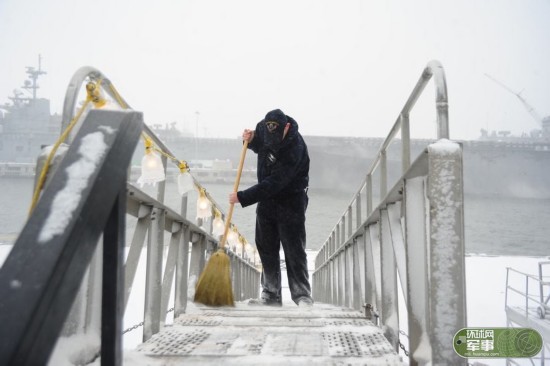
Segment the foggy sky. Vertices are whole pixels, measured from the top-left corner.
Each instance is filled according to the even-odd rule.
[[[53,112],[61,113],[65,90],[72,75],[81,66],[94,66],[105,74],[134,109],[143,111],[148,124],[176,122],[190,133],[195,133],[198,125],[199,136],[237,137],[245,127],[253,127],[270,109],[280,108],[299,122],[302,134],[318,135],[381,137],[386,135],[427,63],[433,59],[439,60],[446,70],[449,100],[451,138],[476,139],[481,128],[492,130],[510,130],[517,135],[539,127],[516,97],[483,75],[490,74],[522,95],[542,116],[550,115],[550,0],[467,0],[373,1],[305,0],[293,1],[223,0],[189,1],[167,0],[148,1],[0,0],[0,104],[6,102],[13,89],[21,87],[26,76],[24,66],[36,66],[39,52],[43,58],[43,68],[49,73],[40,79],[39,96],[51,99]],[[436,137],[433,84],[429,84],[411,117],[412,137]]]

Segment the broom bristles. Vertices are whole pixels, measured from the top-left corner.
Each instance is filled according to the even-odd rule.
[[[230,273],[230,260],[228,255],[223,250],[219,250],[211,256],[197,282],[194,299],[194,301],[209,306],[234,306],[234,301]]]

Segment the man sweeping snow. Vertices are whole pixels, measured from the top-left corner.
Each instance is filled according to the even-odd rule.
[[[261,282],[263,290],[260,298],[251,300],[249,304],[282,306],[281,289],[281,273],[279,252],[281,243],[284,251],[290,292],[293,301],[300,306],[309,306],[313,304],[310,287],[306,253],[305,213],[308,205],[309,157],[307,147],[298,129],[298,124],[294,119],[286,115],[280,109],[268,112],[264,119],[257,124],[254,131],[245,129],[243,133],[243,140],[248,141],[248,147],[258,154],[257,173],[259,183],[249,188],[229,195],[230,204],[239,203],[244,207],[257,203],[256,232],[256,246],[260,256],[263,268]]]

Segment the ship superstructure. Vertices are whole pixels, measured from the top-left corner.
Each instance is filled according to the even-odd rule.
[[[35,162],[37,157],[40,153],[42,146],[53,144],[59,135],[61,126],[61,116],[57,114],[51,115],[49,99],[37,97],[38,83],[38,78],[46,73],[41,67],[41,58],[39,55],[38,67],[25,67],[28,78],[22,87],[29,95],[15,89],[11,97],[7,97],[12,101],[0,106],[0,162],[29,163]]]

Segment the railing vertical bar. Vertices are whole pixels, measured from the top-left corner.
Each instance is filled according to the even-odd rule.
[[[381,152],[380,159],[380,200],[383,200],[387,194],[388,184],[388,180],[387,159],[387,153],[385,150]]]
[[[130,295],[137,268],[142,251],[147,232],[151,224],[151,214],[149,213],[144,217],[138,218],[130,248],[127,256],[125,268],[125,296],[124,309],[126,309]]]
[[[359,250],[360,242],[356,239],[353,244],[352,250],[353,250],[352,256],[353,264],[353,271],[352,292],[353,300],[352,307],[357,310],[361,310],[361,304],[363,300],[362,291],[361,281],[360,248]]]
[[[382,280],[383,276],[382,271],[381,246],[381,242],[379,233],[380,229],[379,228],[380,224],[377,223],[369,226],[369,237],[371,245],[372,265],[371,265],[373,274],[372,277],[374,281],[373,285],[375,297],[375,303],[372,305],[376,305],[377,310],[382,308]]]
[[[124,301],[124,292],[122,291],[124,284],[124,258],[125,236],[126,192],[125,182],[121,187],[120,192],[115,201],[104,230],[103,241],[103,280],[102,303],[101,350],[101,365],[120,365],[122,362],[122,324]]]
[[[350,240],[353,233],[353,207],[351,204],[348,209],[348,219],[347,217],[348,223],[348,233],[347,238],[350,238]]]
[[[525,306],[525,316],[527,319],[528,315],[529,291],[529,276],[525,276],[526,282],[526,287]]]
[[[175,317],[185,313],[187,305],[187,298],[189,274],[189,253],[190,231],[188,226],[184,226],[183,234],[179,243],[178,255],[176,267],[175,298],[174,296]]]
[[[412,179],[407,179],[404,184],[405,228],[407,271],[406,275],[408,292],[406,296],[410,299],[407,304],[408,314],[409,344],[409,364],[414,364],[419,362],[415,357],[417,349],[428,350],[423,353],[423,357],[430,356],[429,360],[422,359],[428,363],[431,359],[431,346],[429,340],[429,303],[427,235],[426,228],[426,208],[425,177],[417,177]]]
[[[160,330],[161,283],[162,279],[162,263],[164,235],[164,210],[154,207],[149,232],[147,254],[146,279],[145,300],[144,322],[143,341],[145,342]]]
[[[341,250],[338,255],[339,269],[339,273],[338,296],[338,305],[343,306],[345,305],[345,285],[346,287],[345,278],[345,251]]]
[[[373,210],[373,192],[372,179],[372,175],[368,174],[366,179],[367,199],[367,217],[368,217],[372,214]]]
[[[238,280],[238,263],[234,255],[230,255],[230,259],[231,263],[230,265],[231,273],[231,277],[232,289],[235,297],[236,295],[236,288]],[[238,301],[238,297],[234,300]]]
[[[331,304],[337,304],[338,302],[338,283],[339,279],[338,268],[338,258],[334,258],[331,262],[332,266],[331,268],[332,280],[332,295],[331,300],[332,298]]]
[[[337,304],[338,302],[338,263],[337,258],[333,258],[331,261],[331,289],[332,287],[331,295],[331,299],[330,303],[333,304]]]
[[[339,250],[339,249],[343,243],[342,239],[341,228],[341,222],[340,220],[336,227],[336,244],[335,251]]]
[[[401,131],[402,153],[402,172],[403,174],[407,171],[410,166],[410,128],[409,115],[401,113],[400,117],[401,121]]]
[[[342,254],[343,254],[344,264],[344,305],[347,307],[351,307],[352,288],[351,284],[350,273],[351,268],[350,255],[350,246],[346,245],[344,250]]]
[[[196,232],[191,232],[191,236],[190,240],[192,244],[191,245],[191,256],[189,272],[189,276],[192,281],[191,285],[194,286],[199,277],[201,273],[201,262],[204,255],[204,251],[202,251],[202,247],[201,243],[202,239],[202,235]]]
[[[340,228],[341,226],[341,242],[340,246],[345,245],[347,239],[347,235],[346,231],[347,227],[346,222],[346,215],[344,214],[341,219]]]
[[[509,275],[510,269],[508,266],[506,269],[506,279],[505,296],[505,310],[508,306],[508,298],[509,280]]]
[[[177,225],[178,227],[173,229],[174,231],[171,235],[165,267],[162,283],[160,314],[160,324],[162,328],[166,321],[166,317],[173,281],[174,283],[174,276],[178,255],[179,246],[183,230],[183,225],[180,223],[175,223],[172,225]]]
[[[396,351],[398,351],[398,334],[399,326],[397,286],[396,264],[394,254],[392,248],[391,235],[389,225],[387,218],[387,209],[381,209],[380,234],[381,256],[381,268],[383,280],[382,283],[382,309],[381,313],[382,321],[385,326],[384,334]]]
[[[391,241],[398,271],[401,287],[405,295],[404,298],[407,304],[409,303],[408,292],[408,287],[406,277],[406,272],[407,264],[406,260],[407,254],[405,242],[403,236],[403,231],[401,221],[401,202],[397,202],[389,205],[387,210],[386,210],[384,219],[387,219],[391,235]]]
[[[362,198],[361,191],[360,189],[356,196],[356,230],[359,230],[360,226],[361,228],[362,220],[362,211],[361,206]]]
[[[98,244],[90,266],[90,270],[88,276],[88,287],[86,297],[87,299],[86,304],[84,324],[84,334],[92,330],[98,333],[101,326],[99,318],[96,313],[97,311],[96,306],[96,301],[100,296],[102,289],[100,285],[103,277],[102,269],[103,265],[103,247]],[[123,314],[125,307],[125,303],[123,303]]]
[[[542,270],[543,263],[539,263],[538,265],[539,279],[539,286],[540,304],[543,305],[544,305],[545,301],[544,297],[544,293],[543,274],[543,268]]]
[[[334,304],[339,304],[341,300],[340,292],[341,286],[341,280],[340,259],[337,255],[334,259],[334,266],[335,264],[334,272],[335,280],[333,284],[334,288]]]

